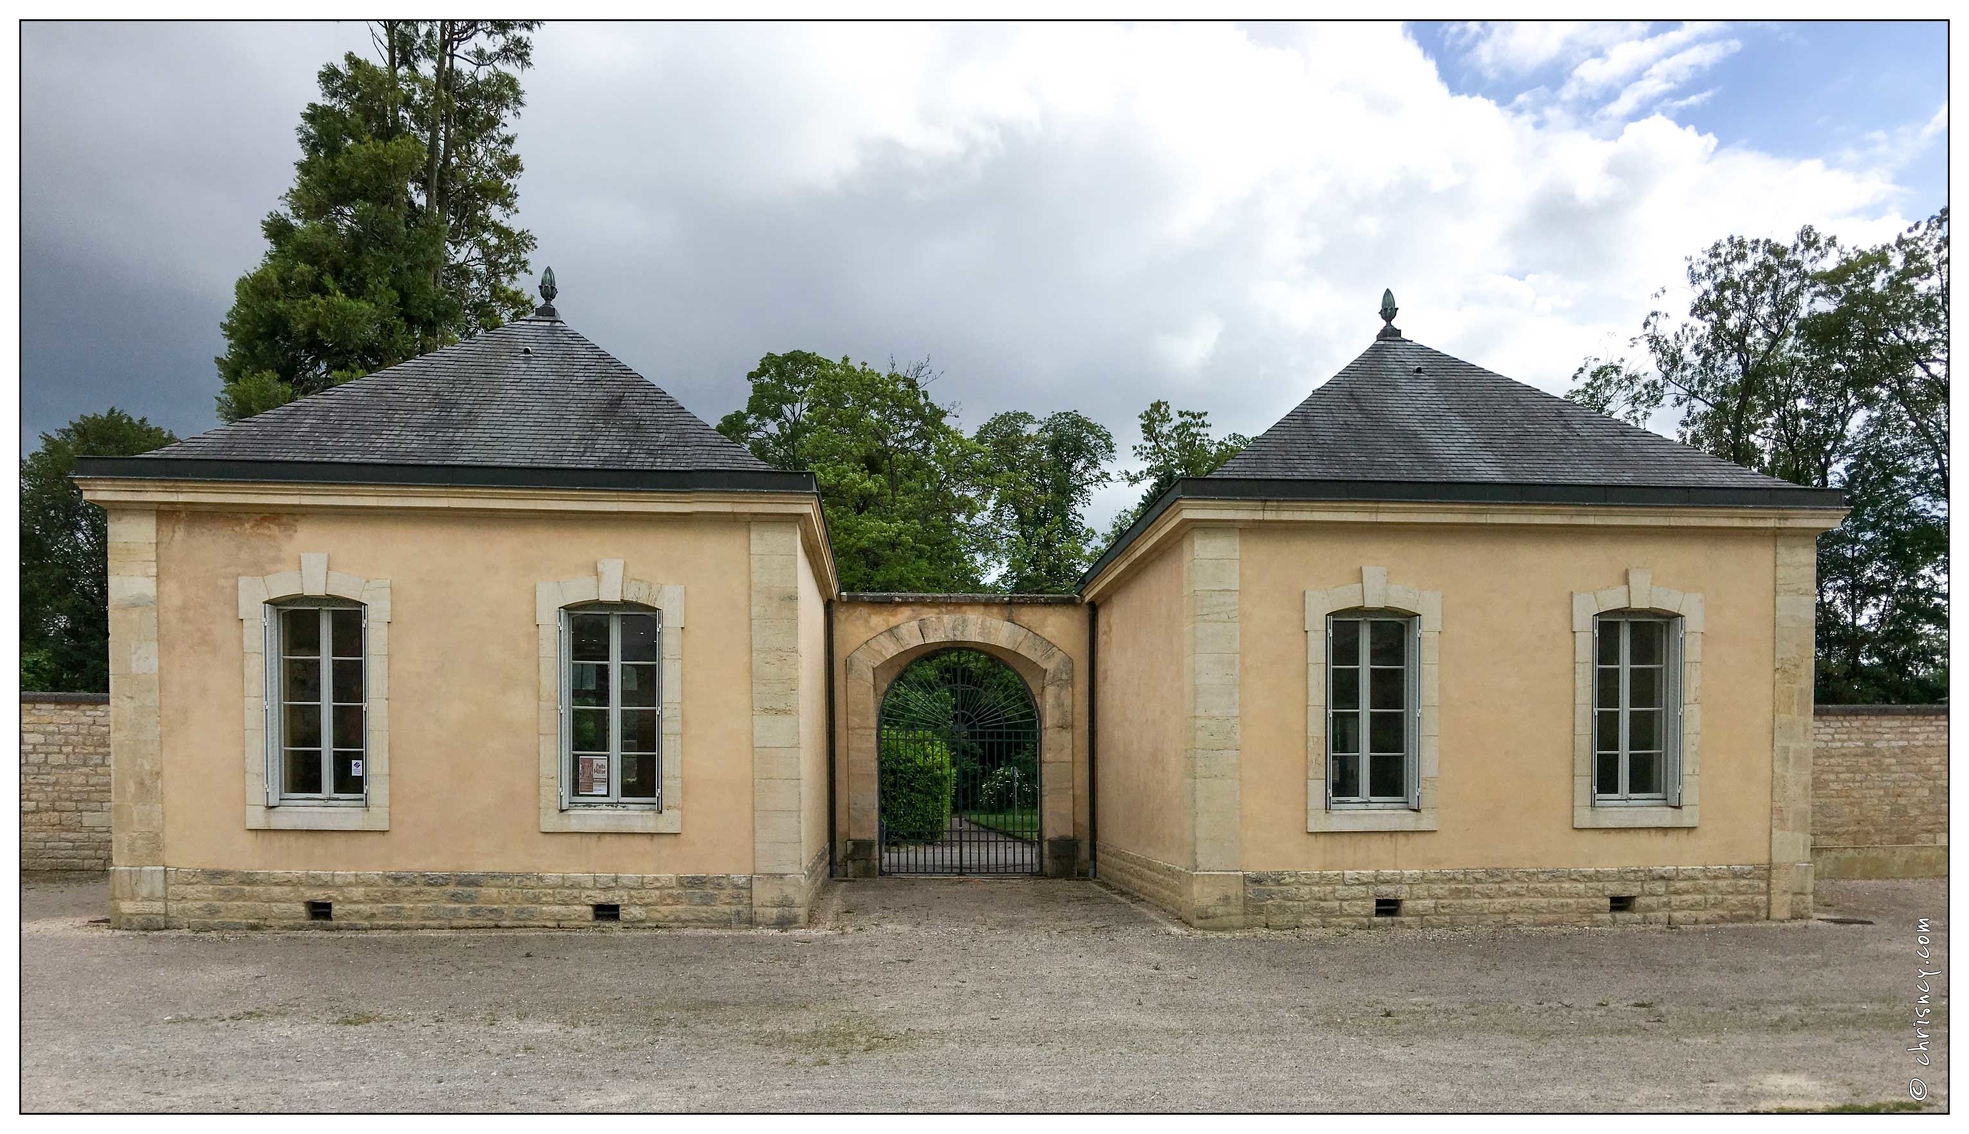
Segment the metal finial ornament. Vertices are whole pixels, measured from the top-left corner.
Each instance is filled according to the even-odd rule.
[[[1385,289],[1379,313],[1384,321],[1384,326],[1377,335],[1377,339],[1398,339],[1402,337],[1400,330],[1393,325],[1393,321],[1398,312],[1397,306],[1391,289]]]
[[[557,313],[552,304],[558,292],[552,267],[547,267],[544,272],[538,291],[543,300],[535,315],[553,318],[557,317]]]

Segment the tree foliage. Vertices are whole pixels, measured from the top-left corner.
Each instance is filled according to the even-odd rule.
[[[1013,593],[1070,593],[1100,548],[1083,515],[1095,490],[1114,479],[1105,467],[1115,457],[1115,444],[1108,430],[1075,411],[1060,411],[1041,419],[1030,413],[1014,410],[990,417],[974,436],[985,468],[979,479],[989,492],[987,554],[996,570],[998,589]]]
[[[100,414],[83,415],[53,433],[42,433],[40,448],[21,461],[21,686],[32,691],[108,691],[107,544],[105,512],[86,502],[70,478],[78,456],[135,456],[178,440],[171,432],[112,408]]]
[[[1157,499],[1181,478],[1206,476],[1221,466],[1251,441],[1248,437],[1233,432],[1220,439],[1212,438],[1207,412],[1191,410],[1173,411],[1166,400],[1156,400],[1138,416],[1142,441],[1131,447],[1131,453],[1143,467],[1123,475],[1128,485],[1148,485],[1135,505],[1117,515],[1108,535],[1109,543],[1120,537]]]
[[[752,388],[745,407],[723,417],[717,430],[776,468],[814,472],[843,589],[858,591],[972,592],[983,586],[976,555],[979,536],[970,523],[982,510],[975,476],[975,447],[927,390],[934,377],[926,362],[881,370],[843,358],[837,362],[805,350],[765,356],[747,378]]]
[[[1946,209],[1885,245],[1849,251],[1808,227],[1789,243],[1730,236],[1688,260],[1687,281],[1693,296],[1686,317],[1654,310],[1634,341],[1647,362],[1589,357],[1574,374],[1573,400],[1637,424],[1666,409],[1684,442],[1753,469],[1807,486],[1843,488],[1852,512],[1838,529],[1820,538],[1818,561],[1818,696],[1827,702],[1937,700],[1946,698],[1948,311],[1948,217]]]
[[[528,297],[515,285],[535,245],[534,236],[512,224],[521,164],[510,125],[525,103],[518,75],[530,65],[533,23],[509,21],[384,21],[373,26],[377,61],[350,53],[318,74],[321,98],[303,110],[294,184],[261,225],[268,247],[262,261],[235,284],[235,302],[222,325],[228,352],[215,360],[224,385],[218,401],[220,418],[232,422],[490,329],[529,311]]]

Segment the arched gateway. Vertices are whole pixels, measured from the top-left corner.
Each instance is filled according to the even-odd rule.
[[[1040,873],[1065,877],[1082,872],[1085,816],[1084,767],[1074,709],[1078,695],[1072,649],[1085,649],[1085,609],[1062,597],[848,595],[837,607],[837,646],[842,652],[841,720],[837,820],[845,828],[840,873],[856,878],[888,873]]]

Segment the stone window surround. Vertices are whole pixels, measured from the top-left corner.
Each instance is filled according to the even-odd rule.
[[[1429,831],[1438,830],[1439,705],[1439,638],[1442,626],[1442,593],[1389,582],[1387,567],[1363,565],[1360,583],[1305,591],[1305,628],[1308,640],[1307,783],[1307,829],[1309,833]],[[1329,808],[1326,801],[1326,623],[1329,614],[1353,609],[1392,610],[1415,616],[1418,626],[1418,766],[1420,807],[1361,807]]]
[[[541,832],[675,834],[682,830],[681,800],[684,588],[627,577],[622,559],[603,559],[592,576],[536,583],[536,619],[538,634],[539,819]],[[593,602],[634,603],[660,610],[662,709],[660,756],[663,811],[633,806],[562,808],[561,610],[565,607]]]
[[[257,830],[387,831],[389,827],[388,629],[391,618],[391,585],[388,579],[370,579],[328,569],[328,553],[301,553],[299,570],[238,578],[238,615],[242,622],[246,828]],[[266,728],[268,673],[265,660],[267,607],[286,599],[340,597],[362,604],[367,614],[364,640],[366,801],[363,805],[294,803],[267,804],[267,780],[270,758]]]
[[[1704,626],[1703,595],[1654,585],[1649,570],[1629,567],[1626,585],[1572,595],[1572,624],[1575,642],[1574,760],[1574,829],[1693,828],[1699,824],[1700,677]],[[1681,805],[1593,805],[1594,632],[1597,615],[1622,610],[1634,610],[1678,617],[1682,624],[1682,696],[1680,752]]]

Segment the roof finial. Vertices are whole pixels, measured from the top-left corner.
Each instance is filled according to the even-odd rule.
[[[1398,312],[1395,300],[1391,289],[1385,289],[1379,313],[1384,321],[1384,326],[1377,335],[1377,339],[1400,339],[1402,335],[1398,328],[1393,325],[1393,321]]]
[[[539,293],[543,301],[535,313],[537,317],[558,318],[558,314],[552,304],[558,292],[552,267],[547,267],[544,272],[539,289]]]

